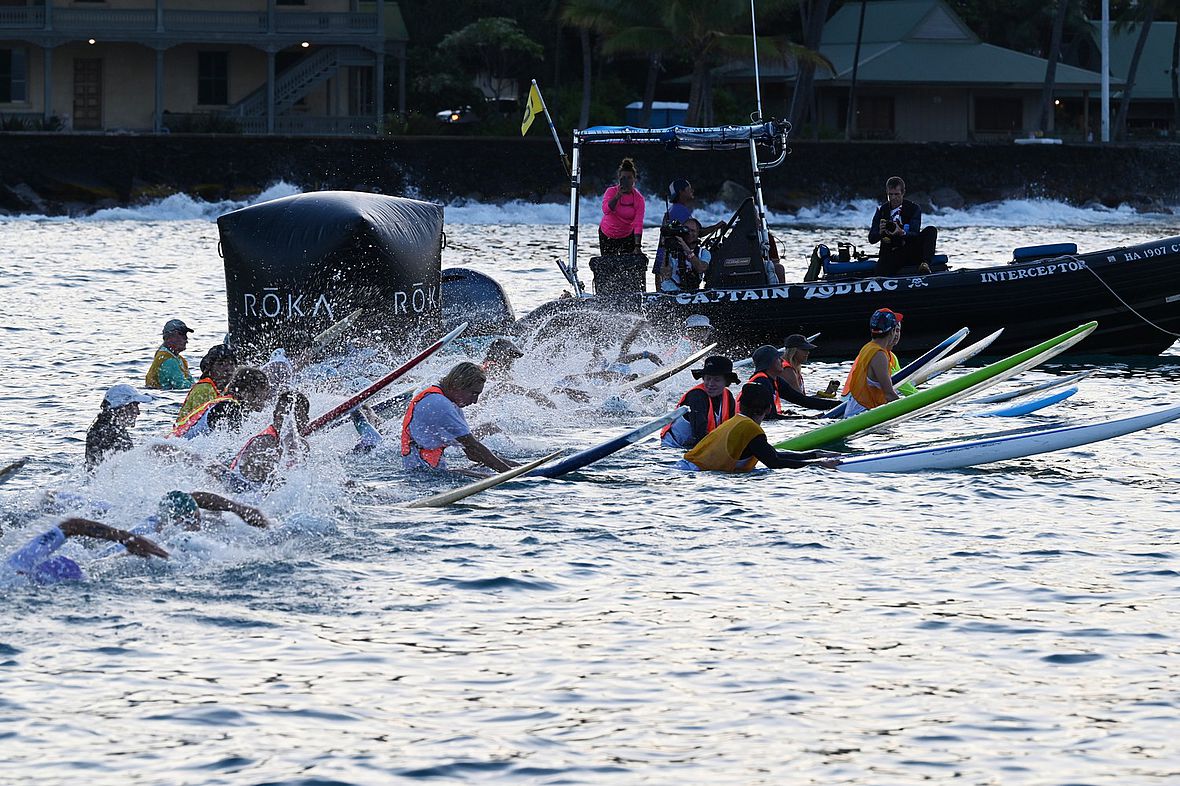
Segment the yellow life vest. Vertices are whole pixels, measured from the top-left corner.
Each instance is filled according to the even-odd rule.
[[[189,377],[189,370],[187,360],[182,356],[169,350],[162,345],[156,352],[145,378],[145,386],[149,388],[160,389],[159,374],[159,368],[166,361],[170,359],[176,359],[179,363],[185,377]]]
[[[237,401],[233,396],[224,395],[213,398],[193,410],[185,417],[179,420],[171,433],[171,437],[183,437],[196,427],[214,405],[227,401]]]
[[[871,409],[888,403],[883,389],[869,384],[868,375],[870,364],[875,355],[882,352],[891,353],[873,341],[869,341],[861,349],[845,382],[845,390],[866,409]]]
[[[706,436],[693,448],[684,454],[683,458],[702,470],[728,472],[750,472],[757,463],[757,458],[740,459],[741,455],[755,438],[765,434],[761,426],[745,415],[738,414],[724,422]]]
[[[212,399],[221,395],[214,380],[209,377],[203,377],[190,390],[180,409],[176,422],[177,426],[191,412]]]

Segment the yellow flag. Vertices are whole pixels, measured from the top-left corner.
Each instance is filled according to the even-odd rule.
[[[537,86],[534,82],[531,86],[522,121],[521,130],[522,136],[526,134],[536,117],[543,112],[543,105],[540,93]]]

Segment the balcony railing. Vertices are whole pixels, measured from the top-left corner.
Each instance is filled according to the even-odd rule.
[[[373,116],[345,116],[280,115],[275,118],[275,133],[287,135],[375,135],[378,131],[378,123]],[[217,113],[167,113],[164,117],[165,127],[173,133],[267,134],[266,117],[233,117]]]
[[[7,29],[42,29],[44,25],[44,8],[38,7],[0,7],[0,30]]]
[[[155,9],[83,9],[54,7],[49,32],[78,33],[124,33],[137,34],[161,32],[165,34],[220,33],[263,35],[271,31],[266,11],[219,11],[165,10],[163,14],[163,31],[158,31]],[[373,36],[379,33],[377,14],[369,13],[283,11],[274,13],[274,32],[280,34],[323,34]],[[45,9],[41,7],[5,7],[0,7],[0,30],[45,30]]]

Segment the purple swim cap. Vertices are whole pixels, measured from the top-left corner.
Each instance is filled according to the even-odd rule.
[[[83,571],[75,561],[65,556],[56,556],[37,564],[31,575],[32,580],[37,583],[54,583],[64,581],[80,581],[84,579]]]

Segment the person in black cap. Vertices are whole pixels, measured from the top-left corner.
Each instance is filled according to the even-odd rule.
[[[811,396],[807,395],[801,372],[802,365],[807,361],[810,352],[818,347],[799,334],[793,334],[786,338],[784,344],[783,371],[779,378],[780,395],[790,402],[805,408],[821,410],[829,409],[836,403],[831,400],[840,383],[834,379],[829,385],[826,396]]]
[[[677,407],[689,405],[690,411],[664,428],[661,434],[661,442],[663,446],[686,450],[697,444],[701,439],[735,414],[737,410],[735,399],[727,386],[740,382],[739,378],[733,371],[732,361],[727,357],[717,355],[706,358],[702,368],[691,370],[692,376],[701,382],[686,392],[677,403]]]
[[[172,319],[165,324],[162,333],[163,343],[157,350],[145,378],[145,387],[156,389],[183,390],[191,388],[193,382],[186,360],[181,354],[188,346],[188,333],[195,332],[179,319]]]
[[[201,376],[190,390],[178,414],[176,422],[180,422],[190,413],[207,402],[221,395],[222,391],[232,378],[237,367],[236,354],[224,344],[218,344],[210,348],[200,363]]]
[[[810,409],[828,410],[834,405],[833,401],[807,396],[795,390],[783,378],[783,352],[772,345],[762,345],[753,354],[755,372],[746,383],[759,384],[767,388],[772,394],[773,406],[767,420],[790,419],[793,415],[783,412],[782,403],[784,399],[798,406]]]

